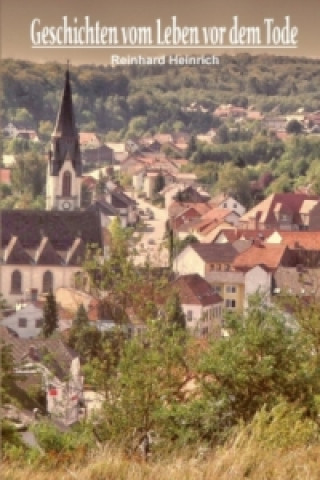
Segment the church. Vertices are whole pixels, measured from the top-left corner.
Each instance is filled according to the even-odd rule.
[[[74,287],[76,275],[80,273],[87,246],[93,245],[103,250],[103,235],[98,212],[81,210],[81,195],[82,165],[78,133],[76,128],[72,98],[69,70],[66,70],[64,88],[55,126],[51,139],[51,144],[48,161],[46,188],[46,210],[0,210],[0,292],[8,303],[13,306],[17,302],[23,300],[36,300],[40,296],[61,287]]]

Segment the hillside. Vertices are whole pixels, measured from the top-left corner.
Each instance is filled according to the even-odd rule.
[[[116,131],[122,138],[129,133],[137,134],[151,130],[185,130],[198,133],[219,125],[219,121],[210,114],[221,103],[230,103],[240,106],[254,105],[263,112],[269,112],[279,105],[280,113],[291,112],[302,106],[308,111],[320,109],[320,61],[305,58],[279,57],[268,55],[252,56],[248,54],[240,54],[234,57],[225,55],[220,56],[220,66],[141,66],[113,67],[86,65],[72,67],[71,72],[77,121],[80,129],[98,132],[104,134]],[[23,123],[25,127],[36,128],[42,133],[47,134],[55,118],[62,86],[64,66],[56,63],[38,64],[8,59],[2,61],[1,73],[2,79],[2,124],[12,121]],[[196,101],[201,104],[209,113],[186,112],[183,108]]]

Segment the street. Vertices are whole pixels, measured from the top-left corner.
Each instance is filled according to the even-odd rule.
[[[154,266],[168,266],[168,250],[162,245],[165,231],[165,225],[167,218],[167,210],[155,206],[141,198],[136,198],[138,210],[143,210],[146,214],[146,208],[152,211],[155,219],[149,219],[147,215],[142,216],[144,223],[144,228],[142,232],[138,232],[141,234],[141,238],[136,245],[136,249],[138,253],[135,258],[136,265],[142,265],[148,257]]]

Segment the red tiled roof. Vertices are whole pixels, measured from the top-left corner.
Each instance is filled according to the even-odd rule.
[[[287,246],[291,249],[300,249],[319,251],[320,249],[320,231],[316,232],[302,231],[282,231],[277,233],[282,237],[281,244]]]
[[[277,220],[274,213],[276,209],[282,212],[291,212],[293,215],[293,223],[295,223],[295,219],[300,215],[300,210],[305,200],[320,200],[320,197],[316,195],[299,194],[291,193],[277,193],[271,195],[247,212],[240,219],[241,222],[247,222],[256,218],[263,224],[276,224]]]
[[[79,139],[80,145],[88,143],[99,143],[99,141],[95,133],[93,132],[79,132]]]
[[[0,167],[0,184],[3,183],[10,184],[11,182],[11,170],[9,169],[1,169]]]
[[[245,271],[259,265],[264,267],[269,270],[276,270],[280,263],[284,255],[287,248],[285,245],[262,244],[258,245],[253,245],[248,249],[238,255],[233,262],[233,267],[237,270]]]
[[[220,234],[223,234],[227,238],[228,242],[232,243],[237,240],[257,240],[263,241],[276,231],[275,229],[269,230],[262,230],[252,229],[254,230],[244,229],[232,228],[228,229],[226,228],[218,232],[213,242],[217,239]]]
[[[179,277],[172,283],[172,287],[177,290],[180,298],[181,304],[192,305],[199,305],[206,306],[213,305],[218,303],[223,302],[223,299],[217,294],[209,283],[198,274],[191,274],[187,275],[183,275]]]

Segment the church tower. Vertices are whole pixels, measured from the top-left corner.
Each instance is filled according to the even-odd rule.
[[[58,210],[69,211],[79,209],[81,204],[81,185],[82,165],[78,133],[76,128],[72,100],[72,95],[69,74],[69,69],[66,70],[65,81],[60,108],[58,112],[55,128],[51,137],[51,146],[49,156],[47,175],[46,198],[46,210]]]

